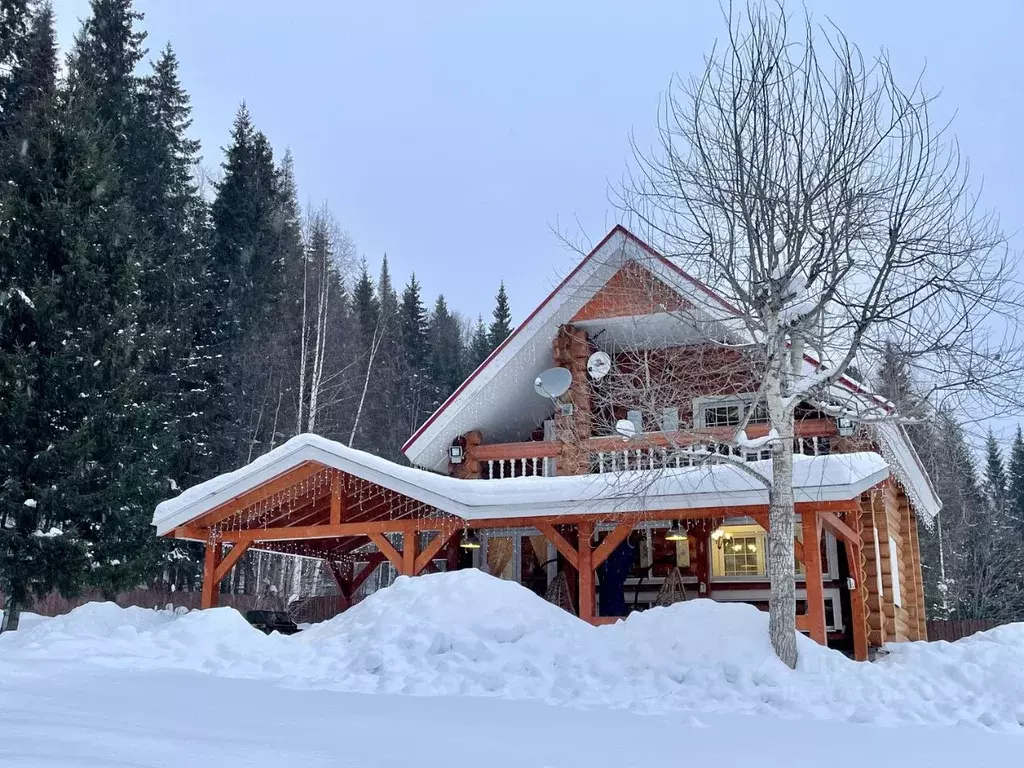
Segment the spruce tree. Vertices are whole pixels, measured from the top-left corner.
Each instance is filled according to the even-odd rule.
[[[464,360],[466,355],[463,345],[458,320],[450,311],[443,295],[439,295],[432,310],[429,327],[429,367],[431,380],[434,384],[435,399],[432,405],[436,409],[460,385],[464,378]]]
[[[512,332],[511,319],[511,314],[504,282],[502,280],[496,298],[496,303],[493,312],[493,318],[488,330],[488,337],[491,350],[497,348]]]
[[[211,212],[210,274],[215,288],[213,335],[216,340],[215,353],[221,367],[214,378],[218,389],[213,398],[217,410],[212,416],[213,455],[222,457],[217,472],[245,463],[269,448],[275,438],[272,415],[279,395],[275,392],[286,364],[280,354],[268,355],[271,340],[281,328],[277,320],[284,295],[286,265],[289,255],[301,254],[301,243],[293,242],[298,232],[288,224],[287,196],[267,138],[255,128],[244,103],[237,112]]]
[[[1024,556],[1024,437],[1020,426],[1018,425],[1012,442],[1008,467],[1008,490],[1007,495],[1008,513],[1017,531],[1022,543],[1021,550]]]
[[[467,369],[464,373],[465,378],[473,372],[479,365],[483,363],[493,349],[490,340],[487,327],[484,323],[482,317],[478,316],[477,322],[472,335],[467,355],[466,356],[468,364]]]
[[[79,81],[85,81],[94,95],[93,108],[97,121],[105,127],[114,142],[116,163],[120,169],[121,186],[128,193],[135,185],[145,179],[147,168],[141,150],[139,95],[139,78],[135,70],[146,54],[143,44],[147,34],[135,28],[136,23],[142,21],[143,15],[134,9],[132,0],[90,0],[90,12],[77,36],[69,61],[69,80],[72,87]]]
[[[985,483],[984,488],[989,507],[990,514],[1001,517],[1006,511],[1007,494],[1008,486],[1006,471],[1001,449],[991,430],[988,431],[985,444]]]
[[[4,469],[0,485],[0,589],[6,596],[1,631],[17,629],[20,612],[32,599],[55,589],[72,595],[83,585],[88,569],[88,543],[77,535],[72,515],[55,492],[68,487],[63,483],[50,487],[59,478],[52,463],[46,461],[61,413],[46,409],[51,398],[43,390],[50,377],[51,351],[43,342],[54,341],[54,319],[47,316],[56,291],[53,255],[42,246],[53,236],[50,206],[45,204],[62,142],[56,128],[58,112],[56,85],[57,57],[52,10],[46,4],[32,18],[27,33],[8,40],[9,27],[4,33],[4,44],[17,48],[8,55],[13,64],[5,83],[0,139],[0,168],[7,183],[0,188],[0,464]],[[13,24],[10,7],[4,7],[4,25]]]
[[[405,363],[404,368],[407,379],[406,393],[403,399],[405,408],[405,427],[407,434],[411,433],[431,411],[433,385],[429,373],[429,344],[428,333],[429,329],[425,307],[422,302],[419,284],[414,273],[403,291],[400,309],[400,331]]]
[[[17,490],[5,500],[5,511],[20,503],[13,536],[6,535],[4,574],[16,601],[48,585],[45,574],[28,584],[17,564],[51,538],[62,564],[57,586],[67,592],[91,584],[108,594],[145,580],[158,565],[158,552],[150,525],[153,506],[162,493],[160,473],[154,469],[152,438],[159,425],[145,382],[145,343],[139,334],[139,265],[144,262],[139,223],[121,182],[116,139],[100,115],[98,85],[90,78],[71,75],[66,89],[38,99],[30,109],[31,140],[19,143],[16,161],[6,156],[13,178],[6,191],[3,243],[18,257],[21,313],[14,323],[4,322],[5,371],[14,357],[18,442],[23,452],[12,461],[18,475],[4,485]],[[51,20],[44,12],[34,33],[39,49],[25,61],[56,63]],[[56,75],[39,72],[26,80],[52,83]]]

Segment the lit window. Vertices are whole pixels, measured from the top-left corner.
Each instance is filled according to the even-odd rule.
[[[748,536],[736,537],[724,544],[723,555],[723,573],[727,576],[747,576],[760,574],[761,550],[759,536]]]
[[[722,528],[723,536],[712,545],[712,575],[716,577],[764,577],[766,573],[765,547],[767,533],[757,525],[741,525]]]

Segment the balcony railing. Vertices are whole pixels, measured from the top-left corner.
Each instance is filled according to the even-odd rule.
[[[725,441],[732,437],[732,430],[723,428],[672,433],[646,433],[627,441],[620,437],[594,437],[583,441],[580,447],[587,456],[591,473],[690,467],[707,462],[709,453],[728,455],[748,461],[771,458],[768,449],[752,450],[728,445]],[[559,441],[534,441],[519,443],[481,444],[467,448],[467,460],[477,460],[480,465],[480,477],[484,479],[500,479],[535,476],[552,476],[556,474],[557,461],[565,447]],[[824,419],[800,421],[795,426],[794,453],[801,455],[825,455],[833,451],[836,428],[833,422]],[[747,436],[753,440],[767,433],[767,426],[757,425],[747,428]]]

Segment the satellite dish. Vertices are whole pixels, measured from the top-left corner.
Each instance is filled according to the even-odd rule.
[[[541,396],[553,399],[561,396],[570,388],[572,381],[572,376],[569,370],[560,367],[556,367],[544,371],[535,379],[534,386],[535,391]]]
[[[590,356],[587,363],[587,370],[589,375],[596,380],[600,380],[609,373],[611,366],[611,358],[605,351],[597,351]]]
[[[620,435],[628,439],[635,436],[637,431],[636,425],[631,421],[627,419],[621,419],[616,422],[615,427],[615,431]]]

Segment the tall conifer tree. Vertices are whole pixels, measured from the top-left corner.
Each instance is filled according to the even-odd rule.
[[[499,346],[512,332],[511,319],[511,313],[505,286],[503,280],[496,295],[496,303],[493,312],[493,318],[488,330],[489,343],[492,350]]]

